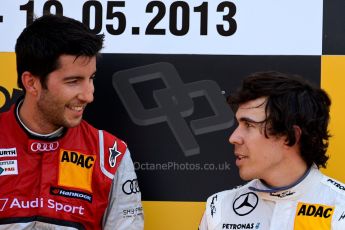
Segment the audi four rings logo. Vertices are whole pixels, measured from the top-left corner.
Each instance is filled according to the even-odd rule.
[[[244,216],[252,212],[256,207],[258,203],[258,197],[255,193],[251,192],[250,192],[243,194],[236,198],[233,204],[233,209],[236,214],[240,216]]]
[[[134,180],[128,180],[122,185],[122,189],[124,193],[128,195],[133,194],[141,192],[140,191],[138,183],[138,180],[136,179],[132,179]]]
[[[31,151],[34,152],[47,152],[57,150],[57,149],[59,146],[59,142],[55,141],[57,142],[46,143],[34,142],[31,144]]]

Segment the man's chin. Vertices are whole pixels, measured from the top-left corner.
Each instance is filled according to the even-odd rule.
[[[242,174],[240,170],[239,174],[240,178],[245,181],[249,181],[255,179],[255,177],[251,175],[247,174],[249,173],[242,172]]]
[[[82,117],[68,121],[66,121],[64,127],[68,128],[72,128],[77,126],[81,123],[82,119]]]

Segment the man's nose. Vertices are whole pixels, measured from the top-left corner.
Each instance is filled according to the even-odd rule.
[[[84,87],[82,89],[78,96],[78,99],[84,102],[88,103],[92,102],[94,98],[93,93],[94,95],[94,87],[93,82],[90,82],[86,83]]]
[[[241,144],[243,143],[243,139],[240,134],[239,129],[239,127],[237,127],[230,136],[229,138],[229,142],[232,144]]]

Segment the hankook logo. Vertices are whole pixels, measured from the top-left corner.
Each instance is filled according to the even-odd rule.
[[[30,147],[31,151],[34,152],[48,152],[52,151],[57,150],[59,146],[59,142],[55,141],[57,142],[43,143],[37,142],[33,142]]]
[[[256,207],[258,203],[258,197],[255,193],[251,192],[243,194],[236,198],[233,204],[233,209],[236,214],[240,216],[244,216],[247,215],[253,211]]]

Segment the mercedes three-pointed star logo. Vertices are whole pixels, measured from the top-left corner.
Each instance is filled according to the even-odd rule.
[[[240,216],[244,216],[248,214],[253,211],[256,207],[258,203],[258,197],[255,193],[251,192],[249,192],[244,194],[243,194],[236,198],[233,204],[233,209],[236,214]]]

